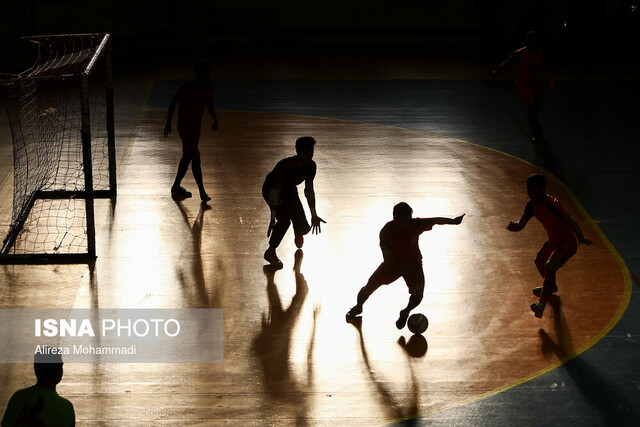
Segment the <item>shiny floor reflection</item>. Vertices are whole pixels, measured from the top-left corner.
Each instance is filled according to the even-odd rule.
[[[114,206],[103,200],[99,207],[98,259],[91,271],[85,266],[1,267],[0,277],[6,284],[34,278],[27,287],[11,286],[2,297],[2,306],[133,308],[224,308],[224,363],[216,364],[67,365],[59,392],[72,400],[81,423],[121,425],[145,423],[170,425],[228,423],[236,425],[296,425],[379,424],[445,408],[485,396],[529,378],[593,343],[611,323],[624,300],[624,273],[597,230],[561,185],[551,181],[549,192],[557,196],[595,244],[580,251],[558,274],[564,326],[558,329],[559,311],[549,309],[542,321],[530,314],[531,289],[541,283],[532,260],[546,235],[537,222],[516,235],[504,230],[505,223],[520,217],[526,201],[525,178],[538,170],[529,164],[488,149],[444,137],[390,127],[306,117],[259,113],[219,112],[220,130],[212,134],[204,122],[201,143],[205,187],[213,199],[207,207],[194,198],[175,203],[168,194],[182,149],[176,136],[161,140],[164,111],[146,111],[129,157],[120,165],[119,194]],[[418,217],[467,215],[459,227],[436,226],[420,238],[427,282],[424,300],[416,310],[426,314],[431,325],[422,338],[394,328],[398,311],[406,305],[407,291],[402,279],[376,292],[367,303],[360,324],[345,323],[345,312],[354,304],[356,293],[381,261],[377,233],[390,218],[394,203],[408,201]],[[320,236],[307,236],[303,249],[296,251],[291,230],[278,251],[285,268],[275,272],[263,262],[269,213],[259,191],[265,175],[279,159],[294,154],[293,142],[301,135],[315,136],[318,171],[315,185],[319,215],[327,221]],[[7,386],[0,396],[2,402],[30,376],[30,366],[0,364],[0,374]],[[189,171],[183,185],[192,190],[196,188]]]

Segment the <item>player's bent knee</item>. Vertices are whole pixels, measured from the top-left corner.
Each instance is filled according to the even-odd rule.
[[[551,259],[545,263],[545,271],[550,272],[555,272],[559,269],[562,264],[562,261],[554,258]]]
[[[546,265],[545,268],[545,277],[549,277],[556,274],[559,268],[559,266],[552,266]]]

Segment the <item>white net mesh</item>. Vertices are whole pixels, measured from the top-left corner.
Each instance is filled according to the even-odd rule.
[[[39,37],[30,40],[39,48],[38,60],[33,67],[15,78],[2,81],[3,97],[13,137],[14,157],[14,185],[12,222],[2,249],[3,254],[83,254],[88,250],[85,183],[85,174],[83,158],[83,115],[89,114],[90,134],[92,190],[109,190],[109,170],[106,83],[105,74],[107,65],[102,50],[105,35],[77,35],[66,36]],[[82,85],[83,77],[89,85]]]

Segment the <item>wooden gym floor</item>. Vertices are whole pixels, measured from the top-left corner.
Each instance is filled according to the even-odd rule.
[[[162,136],[167,105],[180,83],[190,78],[189,64],[117,73],[118,198],[97,203],[98,258],[94,265],[0,266],[0,308],[222,308],[224,312],[224,362],[216,364],[67,364],[58,392],[73,401],[79,425],[381,425],[393,423],[462,425],[631,424],[640,421],[639,308],[633,272],[639,270],[637,215],[639,205],[637,106],[631,102],[639,87],[636,81],[578,79],[567,66],[555,98],[546,99],[542,117],[550,144],[541,151],[529,144],[518,125],[527,123],[510,80],[485,80],[485,63],[376,61],[360,58],[332,62],[321,56],[314,65],[289,58],[226,58],[213,63],[220,131],[212,132],[205,117],[200,146],[206,187],[213,200],[205,207],[195,198],[176,203],[168,194],[182,150],[176,133],[166,140]],[[406,287],[401,280],[376,292],[366,304],[361,325],[346,324],[344,314],[354,303],[356,294],[381,260],[377,233],[390,218],[394,203],[408,201],[417,217],[467,215],[460,226],[437,226],[420,238],[428,287],[418,311],[427,314],[431,324],[422,338],[394,328],[397,312],[407,303]],[[268,209],[259,192],[264,178],[279,159],[292,155],[296,137],[315,136],[318,172],[315,184],[319,215],[327,221],[319,236],[307,236],[303,250],[296,252],[291,231],[278,251],[285,268],[276,272],[264,266]],[[580,250],[558,275],[560,292],[541,320],[529,311],[532,288],[541,284],[533,260],[546,235],[535,220],[521,233],[509,233],[503,226],[521,216],[526,201],[525,178],[536,171],[547,174],[550,188],[595,244]],[[30,364],[0,364],[0,407],[4,407],[13,392],[34,382]],[[11,206],[11,143],[6,124],[2,122],[0,188],[2,224],[7,225]],[[195,185],[189,171],[183,185],[194,192]]]

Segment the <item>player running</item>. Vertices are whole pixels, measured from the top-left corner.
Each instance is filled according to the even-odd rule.
[[[172,132],[172,118],[176,105],[180,103],[177,128],[183,147],[183,153],[171,192],[172,197],[178,199],[190,198],[192,194],[180,185],[191,162],[193,175],[199,189],[201,201],[206,202],[211,200],[204,188],[202,175],[200,153],[198,147],[203,115],[205,108],[213,119],[212,130],[218,130],[218,121],[213,103],[214,87],[209,81],[209,64],[204,61],[198,61],[194,68],[196,79],[182,86],[175,95],[169,107],[164,133],[165,138]]]
[[[530,201],[526,204],[524,213],[518,222],[510,221],[506,227],[508,231],[516,232],[524,229],[529,220],[534,216],[540,221],[547,232],[549,238],[538,252],[535,262],[537,268],[543,279],[543,286],[534,288],[533,295],[540,297],[539,302],[531,305],[531,309],[538,318],[542,317],[546,304],[552,294],[557,292],[556,273],[577,251],[577,245],[583,243],[590,246],[593,242],[584,236],[579,226],[568,213],[566,213],[556,198],[546,193],[546,178],[540,174],[536,174],[527,178],[527,191]]]
[[[312,230],[315,235],[321,232],[320,223],[327,223],[317,215],[315,204],[314,180],[317,167],[313,160],[315,139],[308,136],[297,138],[295,146],[297,155],[280,160],[273,170],[267,175],[262,188],[262,194],[270,209],[271,215],[266,237],[270,236],[269,247],[263,257],[273,266],[282,268],[283,264],[277,256],[276,249],[280,244],[290,225],[293,224],[296,248],[302,248],[304,241],[304,236]],[[304,193],[311,213],[311,227],[308,222],[296,187],[303,182],[305,183]]]
[[[383,261],[369,279],[366,285],[362,287],[357,296],[357,304],[345,315],[348,322],[362,313],[364,304],[374,291],[383,285],[390,284],[402,276],[408,287],[410,296],[408,304],[400,313],[395,327],[402,329],[406,324],[410,311],[417,307],[423,299],[425,280],[422,264],[422,257],[418,243],[419,236],[425,231],[431,230],[434,225],[457,225],[462,222],[464,214],[453,219],[440,217],[428,218],[412,218],[413,210],[407,203],[401,202],[393,207],[393,220],[387,223],[380,232],[380,245],[383,257]]]
[[[515,51],[491,73],[496,74],[501,70],[509,63],[514,64],[516,68],[515,84],[518,92],[526,107],[528,120],[532,129],[533,143],[542,142],[542,126],[538,118],[541,106],[541,97],[542,91],[539,77],[544,71],[548,71],[550,82],[549,89],[555,92],[555,85],[553,77],[546,52],[538,47],[538,37],[536,31],[530,31],[527,35],[527,45]]]

